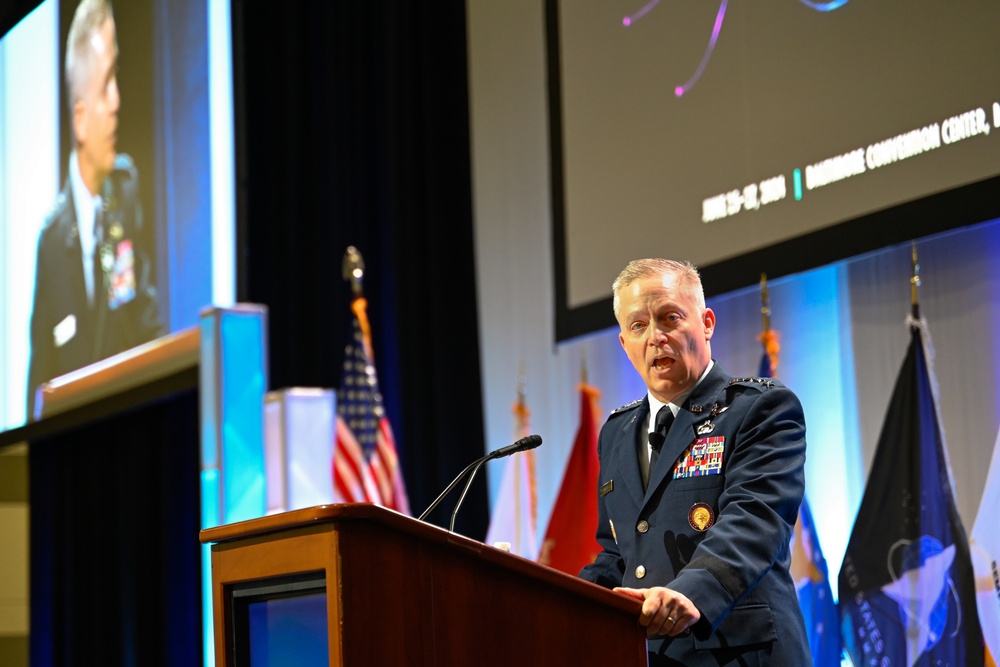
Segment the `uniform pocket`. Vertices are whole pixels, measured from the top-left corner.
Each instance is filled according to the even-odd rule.
[[[703,640],[695,639],[695,647],[700,650],[723,649],[756,644],[766,644],[776,640],[776,635],[774,619],[770,607],[766,604],[753,604],[736,607],[719,626],[715,633]]]
[[[674,479],[670,481],[669,487],[670,491],[679,492],[694,490],[713,489],[722,489],[725,482],[725,477],[721,475],[707,475],[703,476]]]

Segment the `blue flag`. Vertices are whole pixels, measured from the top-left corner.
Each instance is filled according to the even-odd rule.
[[[794,581],[808,636],[814,667],[838,667],[841,663],[842,645],[838,626],[839,622],[837,607],[830,584],[827,565],[820,546],[808,502],[804,495],[799,511],[791,546],[792,553],[790,571]],[[765,349],[761,359],[758,375],[762,377],[775,377],[775,369],[772,361],[777,349],[775,333],[761,335],[766,347],[771,347],[774,354]]]
[[[984,664],[983,637],[978,618],[968,540],[955,506],[920,327],[912,325],[910,345],[890,401],[862,502],[839,575],[839,609],[843,642],[855,665],[892,665],[930,667],[964,667]]]
[[[819,543],[808,502],[803,498],[793,538],[791,570],[808,635],[814,667],[839,667],[841,663],[842,645],[840,636],[838,612],[830,584],[827,565]]]

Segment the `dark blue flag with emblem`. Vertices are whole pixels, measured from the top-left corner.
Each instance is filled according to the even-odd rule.
[[[869,477],[839,576],[839,608],[843,643],[855,665],[895,665],[929,667],[964,667],[984,664],[983,638],[977,612],[973,572],[966,533],[956,509],[923,336],[924,322],[911,319],[911,340],[890,401]]]

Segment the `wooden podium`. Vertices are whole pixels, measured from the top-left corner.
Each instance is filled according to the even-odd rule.
[[[250,582],[265,583],[308,573],[325,583],[329,665],[339,667],[378,665],[452,666],[463,665],[646,665],[645,632],[637,625],[640,603],[551,568],[371,504],[344,504],[313,507],[202,530],[201,543],[211,544],[212,582],[216,663],[218,667],[250,664],[245,655],[234,655],[234,647],[242,644],[240,623],[234,623],[233,591]]]

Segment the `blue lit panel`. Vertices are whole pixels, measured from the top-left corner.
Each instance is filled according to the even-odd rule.
[[[863,489],[858,482],[864,478],[858,467],[861,447],[858,426],[856,381],[854,375],[854,357],[850,334],[850,308],[844,308],[841,295],[847,293],[843,278],[844,264],[838,264],[797,275],[795,280],[778,281],[771,284],[771,307],[797,326],[782,330],[779,378],[794,390],[802,402],[807,422],[806,494],[816,525],[823,527],[818,536],[831,573],[838,572],[845,551],[854,517]],[[831,577],[831,586],[836,597],[836,577]]]
[[[264,348],[263,313],[222,310],[220,325],[222,358],[219,371],[221,404],[222,498],[222,522],[226,524],[264,516],[266,509],[263,438],[263,399],[267,389],[266,352]]]
[[[266,308],[255,305],[242,304],[229,308],[208,308],[202,312],[201,406],[202,416],[202,474],[214,470],[218,476],[215,516],[203,516],[205,528],[264,516],[266,502],[265,491],[263,433],[263,401],[267,386],[266,335]],[[203,502],[206,508],[210,501],[206,498]]]

